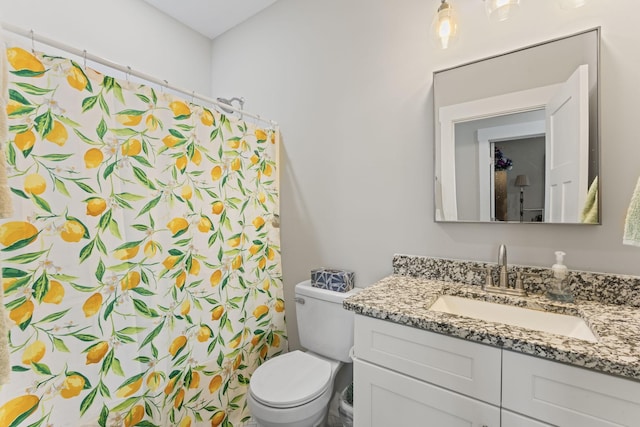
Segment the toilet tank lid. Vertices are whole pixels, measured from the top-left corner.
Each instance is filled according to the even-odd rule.
[[[361,288],[354,288],[346,292],[338,292],[320,288],[312,287],[310,279],[297,284],[295,288],[296,294],[303,295],[312,298],[314,298],[336,303],[342,303],[342,301],[350,296],[354,295],[361,291]]]

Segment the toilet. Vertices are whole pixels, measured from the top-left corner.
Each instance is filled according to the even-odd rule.
[[[248,405],[254,421],[261,427],[314,427],[323,425],[327,415],[329,403],[333,394],[334,378],[344,363],[351,363],[350,350],[353,344],[353,328],[354,314],[341,306],[344,299],[360,291],[358,287],[343,293],[312,287],[311,282],[307,280],[296,285],[295,296],[298,327],[301,345],[308,351],[294,351],[272,358],[256,369],[250,380],[248,398]]]

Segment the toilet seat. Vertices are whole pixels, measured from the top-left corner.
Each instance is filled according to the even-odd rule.
[[[321,396],[332,382],[332,371],[331,364],[327,361],[300,351],[293,351],[271,359],[259,367],[254,373],[250,381],[250,392],[253,398],[264,405],[275,408],[290,408],[306,404]]]

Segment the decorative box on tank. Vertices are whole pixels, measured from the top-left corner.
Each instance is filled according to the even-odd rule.
[[[337,269],[319,268],[311,271],[311,283],[313,287],[321,288],[339,292],[346,292],[354,288],[355,282],[355,277],[354,272],[350,271]]]

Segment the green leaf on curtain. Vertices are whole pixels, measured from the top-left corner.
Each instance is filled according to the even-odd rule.
[[[24,90],[24,92],[25,92],[32,95],[43,95],[51,92],[55,89],[51,89],[41,88],[27,83],[17,82],[14,84]]]
[[[52,213],[51,207],[50,206],[48,202],[44,199],[37,195],[32,193],[31,196],[34,202],[41,208],[46,211],[50,213]]]
[[[68,197],[70,197],[70,194],[67,189],[63,181],[60,180],[56,178],[54,178],[54,181],[55,187],[59,192]]]
[[[2,278],[20,278],[28,275],[28,273],[24,271],[17,269],[9,267],[5,267],[3,268],[2,269]],[[42,251],[42,253],[46,252],[47,251]],[[5,263],[8,260],[4,260]]]
[[[136,116],[140,116],[146,113],[144,112],[146,111],[131,109],[125,109],[115,114],[119,115]]]
[[[56,337],[52,337],[54,347],[59,351],[63,352],[70,353],[70,351],[64,342],[64,341]]]
[[[97,386],[96,388],[91,391],[83,400],[80,406],[80,412],[81,416],[85,414],[86,412],[91,406],[97,394],[98,390]]]
[[[137,218],[144,214],[148,212],[156,206],[157,206],[161,199],[161,196],[159,196],[154,199],[153,199],[145,205],[137,215],[136,218]]]
[[[96,127],[96,132],[101,141],[102,140],[108,129],[107,125],[104,119],[101,119],[101,120],[97,128]]]
[[[143,240],[137,240],[139,241],[135,241],[127,242],[121,245],[114,249],[112,250],[116,251],[124,249],[129,249],[138,246],[142,243]]]
[[[107,419],[108,421],[109,410],[107,406],[103,405],[98,421],[99,426],[102,427],[106,427]]]
[[[16,153],[15,149],[12,144],[8,144],[7,151],[7,163],[12,166],[16,166]],[[28,154],[24,156],[26,157]]]
[[[141,100],[145,103],[149,104],[152,101],[148,97],[142,94],[138,93],[134,94]],[[155,102],[154,103],[155,105]]]
[[[8,117],[13,118],[24,116],[30,114],[34,111],[36,110],[36,108],[32,106],[21,106],[14,109],[10,114],[9,112]]]
[[[132,156],[136,161],[145,166],[151,168],[153,168],[153,165],[145,158],[141,156]]]
[[[22,69],[24,70],[15,70],[17,71],[12,70],[10,71],[11,73],[20,77],[37,77],[41,76],[45,74],[47,70],[43,71],[33,71],[26,69]]]
[[[218,135],[220,131],[219,132],[219,128],[214,128],[216,129],[213,129],[210,135],[210,141],[213,141]]]
[[[85,246],[81,249],[79,256],[80,263],[84,262],[91,254],[93,250],[95,244],[95,240],[92,240]]]
[[[105,266],[102,260],[101,258],[96,269],[95,276],[97,279],[97,280],[101,282],[103,279],[105,271],[106,271]]]
[[[35,371],[43,375],[51,375],[51,371],[48,365],[42,363],[32,362],[32,366]]]
[[[49,315],[42,319],[37,322],[38,324],[40,323],[44,323],[53,322],[58,320],[65,316],[70,310],[71,309],[68,309],[63,311]]]
[[[110,129],[110,131],[117,136],[125,137],[129,137],[134,136],[139,134],[140,133],[134,130],[135,129],[127,128],[114,128]]]
[[[24,372],[29,371],[29,368],[27,368],[22,366],[14,365],[11,370],[14,372]]]
[[[21,305],[26,301],[26,297],[19,297],[21,298],[17,298],[17,299],[5,304],[6,309],[8,310],[12,310],[17,307]]]
[[[151,182],[144,171],[134,166],[132,166],[134,174],[140,183],[141,183],[151,190],[156,190],[156,189],[155,185]]]
[[[118,224],[115,220],[111,219],[108,226],[109,230],[113,236],[121,240],[122,240],[122,237],[119,230]]]
[[[108,92],[113,88],[115,81],[114,77],[106,76],[103,79],[102,85],[106,90]]]
[[[38,233],[33,236],[26,239],[19,240],[14,243],[6,248],[2,249],[3,252],[8,252],[20,249],[28,245],[36,240],[40,233],[39,231]]]
[[[125,192],[124,193],[120,193],[116,194],[117,197],[129,201],[137,201],[145,199],[147,197]]]
[[[96,246],[100,252],[106,255],[107,255],[107,249],[105,245],[98,234],[97,233],[95,238]]]
[[[163,329],[164,327],[164,322],[161,322],[154,330],[145,337],[138,348],[140,350],[155,339]]]
[[[96,336],[88,334],[83,334],[77,333],[75,334],[70,334],[74,337],[81,341],[85,342],[89,342],[98,340],[99,338]]]
[[[48,111],[38,116],[34,119],[36,131],[44,138],[49,134],[53,127],[53,118],[50,110],[46,110]]]
[[[103,314],[103,319],[106,320],[107,320],[114,308],[117,300],[115,299],[112,301],[107,305]]]
[[[93,140],[92,140],[87,137],[81,132],[77,129],[74,128],[73,130],[76,135],[84,142],[88,144],[93,144]]]
[[[19,255],[3,260],[3,262],[7,263],[11,263],[26,264],[36,260],[41,257],[40,256],[49,251],[43,251],[28,253]],[[21,276],[9,276],[4,274],[5,270],[10,271],[8,270],[15,271],[21,271],[19,270],[11,269],[7,269],[3,268],[3,278],[16,277],[23,277]],[[25,273],[23,276],[27,274]]]
[[[31,105],[31,102],[27,100],[24,96],[17,91],[13,89],[9,89],[9,96],[10,100],[12,100],[24,105]]]
[[[120,102],[121,104],[125,104],[124,96],[123,95],[122,88],[116,81],[115,85],[114,83],[113,92],[115,96]]]
[[[82,101],[82,111],[85,112],[93,108],[98,100],[98,96],[89,96]]]
[[[33,285],[32,290],[34,296],[38,302],[42,302],[42,300],[46,294],[49,289],[49,280],[45,271],[41,276],[36,279]]]
[[[118,358],[114,358],[113,361],[111,368],[114,373],[119,376],[123,377],[125,376],[125,372],[122,368],[120,360]]]
[[[104,230],[107,228],[112,218],[112,210],[110,209],[105,212],[105,213],[101,215],[98,225],[99,229]]]
[[[101,108],[107,115],[110,115],[110,112],[109,107],[105,100],[103,95],[99,93],[98,97],[98,101]]]

